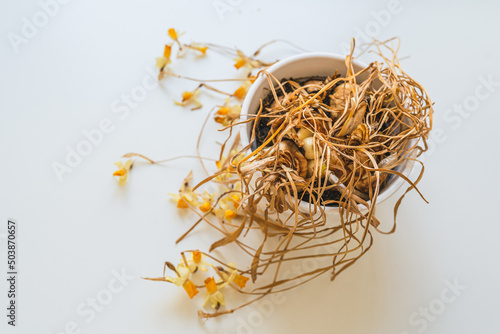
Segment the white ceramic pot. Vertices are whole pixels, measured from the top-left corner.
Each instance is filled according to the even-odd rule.
[[[341,76],[345,76],[347,71],[345,63],[345,57],[339,55],[328,53],[305,53],[284,59],[269,67],[268,71],[278,80],[293,78],[293,79],[318,76],[323,77],[333,75],[336,69]],[[254,114],[258,111],[260,104],[260,99],[264,99],[270,92],[270,87],[266,76],[261,74],[252,85],[247,94],[243,103],[241,112],[244,118],[248,115]],[[405,182],[401,177],[389,177],[383,189],[381,190],[377,199],[377,205],[395,193]],[[250,122],[243,125],[240,131],[243,146],[248,146],[250,135],[252,130],[253,122]],[[405,163],[395,168],[406,176],[409,177],[414,167],[414,161],[408,159]],[[359,71],[367,66],[353,60],[354,71]],[[338,213],[338,207],[325,207],[326,213]],[[300,206],[301,211],[308,212],[308,208],[309,204],[301,201]],[[358,81],[360,82],[366,78],[366,76],[360,75]],[[415,157],[416,149],[409,155]]]

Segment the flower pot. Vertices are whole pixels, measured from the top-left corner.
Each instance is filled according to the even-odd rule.
[[[328,53],[306,53],[284,59],[269,67],[267,71],[273,75],[277,80],[288,79],[295,79],[311,77],[326,77],[333,74],[337,70],[340,75],[345,77],[347,70],[345,63],[345,57]],[[241,113],[243,118],[251,118],[258,110],[260,106],[260,99],[264,100],[268,95],[270,91],[269,83],[265,75],[260,75],[250,88],[243,102]],[[392,195],[402,186],[405,181],[401,178],[391,174],[387,179],[377,198],[377,204],[381,203]],[[244,147],[248,145],[253,126],[253,122],[249,122],[242,125],[240,131],[242,143]],[[414,167],[414,160],[405,160],[405,162],[394,169],[409,177]],[[299,209],[303,212],[309,212],[309,203],[302,201],[299,205]],[[356,72],[366,67],[365,65],[353,60],[354,71]],[[339,213],[338,207],[330,206],[324,208],[326,213]],[[357,81],[361,82],[367,77],[368,73],[363,73],[357,77]],[[412,158],[416,157],[417,151],[413,150],[409,155]],[[409,145],[414,145],[417,140],[412,140]]]

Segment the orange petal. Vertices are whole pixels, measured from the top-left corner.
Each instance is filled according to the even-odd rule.
[[[236,64],[235,62],[234,66],[236,69],[240,69],[242,67],[246,64],[246,61],[244,59],[240,58],[236,58]]]
[[[199,51],[204,55],[205,55],[208,48],[207,46],[202,46],[204,47],[198,47],[197,50]]]
[[[164,57],[168,59],[170,59],[171,55],[171,45],[167,45],[169,44],[165,45],[164,53]]]
[[[201,211],[206,213],[206,212],[210,211],[211,207],[211,204],[208,202],[207,202],[203,203],[203,204],[199,206],[199,208]]]
[[[169,37],[173,39],[173,40],[177,40],[178,39],[178,35],[175,29],[174,28],[170,28],[168,31],[168,33]]]
[[[215,122],[222,124],[224,124],[226,120],[226,117],[217,116],[215,117],[214,118]]]
[[[239,206],[240,202],[240,197],[237,195],[232,195],[230,198],[230,199],[233,203],[235,206]]]
[[[122,169],[120,169],[116,171],[113,174],[113,176],[123,176],[125,175],[125,171]]]
[[[216,292],[217,290],[217,286],[215,281],[213,277],[208,277],[204,282],[208,293],[212,294]]]
[[[225,216],[227,219],[231,219],[236,217],[237,215],[237,213],[231,210],[226,210],[225,212]]]
[[[243,288],[246,286],[246,282],[250,279],[247,277],[243,276],[237,273],[233,281],[236,284],[241,288]]]
[[[246,93],[247,92],[245,87],[243,85],[239,87],[238,88],[233,94],[236,97],[241,99],[245,97]]]
[[[182,198],[178,200],[177,204],[177,208],[185,209],[189,207],[189,206],[185,200],[186,199]]]
[[[229,109],[226,107],[221,107],[217,112],[217,114],[223,116],[228,114],[229,113]]]
[[[182,98],[182,102],[184,102],[192,98],[194,94],[192,92],[186,91],[184,93],[183,91]]]
[[[193,282],[187,279],[183,285],[183,287],[188,294],[191,299],[199,292]]]
[[[201,252],[197,251],[193,251],[195,252],[192,252],[193,261],[196,263],[199,263],[201,260],[202,255]]]

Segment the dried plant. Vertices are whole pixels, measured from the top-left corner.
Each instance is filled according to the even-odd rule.
[[[390,178],[401,178],[409,184],[406,192],[415,189],[423,174],[423,168],[414,182],[396,168],[411,160],[418,162],[417,156],[427,149],[426,139],[432,127],[432,103],[425,89],[403,71],[397,57],[399,45],[392,49],[390,40],[385,42],[374,41],[370,48],[378,60],[356,73],[353,64],[354,42],[350,55],[346,56],[347,75],[341,76],[335,71],[326,78],[296,78],[279,81],[265,70],[268,64],[254,58],[260,51],[249,57],[237,50],[236,67],[249,66],[249,77],[253,70],[266,77],[271,87],[269,96],[261,102],[259,109],[240,122],[240,106],[231,106],[230,100],[218,108],[215,120],[223,125],[230,135],[222,147],[216,171],[194,187],[190,185],[192,174],[187,177],[178,193],[173,196],[178,208],[192,210],[200,217],[178,242],[203,223],[220,232],[222,237],[212,244],[208,252],[189,250],[181,253],[182,259],[179,265],[165,264],[176,275],[149,279],[170,282],[183,287],[192,299],[201,288],[206,288],[205,304],[209,302],[215,311],[211,313],[199,311],[200,318],[210,318],[232,312],[270,294],[288,290],[326,273],[333,279],[360,258],[373,245],[372,230],[390,234],[394,231],[397,210],[404,195],[396,202],[393,229],[381,231],[374,211],[378,196]],[[228,286],[250,297],[246,303],[227,309],[220,309],[226,303],[221,290]],[[241,252],[237,265],[212,256],[212,250],[231,246]],[[202,263],[210,267],[219,278],[217,282],[211,277],[205,278],[204,285],[192,283]],[[250,145],[241,148],[238,128],[247,123],[252,123]],[[317,261],[313,269],[300,272],[291,272],[286,268],[309,259]],[[208,184],[218,184],[218,193],[200,192]],[[161,163],[137,154],[127,154],[126,158],[141,158],[153,163]],[[249,277],[253,283],[251,289],[243,290]],[[329,215],[332,207],[338,209],[338,216]]]

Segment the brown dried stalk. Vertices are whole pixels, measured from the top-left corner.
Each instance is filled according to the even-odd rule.
[[[335,73],[325,79],[289,80],[280,82],[265,70],[261,71],[271,83],[271,94],[247,121],[230,124],[229,129],[249,121],[254,124],[250,142],[257,141],[258,147],[249,154],[250,145],[228,155],[219,171],[198,184],[194,190],[223,176],[229,190],[220,196],[217,202],[233,194],[239,194],[239,219],[232,222],[220,217],[214,224],[211,213],[203,214],[183,238],[204,220],[222,233],[222,238],[212,244],[210,250],[232,244],[238,247],[247,258],[236,271],[251,276],[254,286],[251,291],[237,290],[256,298],[235,308],[211,313],[199,312],[199,317],[208,318],[230,313],[269,294],[289,290],[330,271],[332,280],[341,272],[356,262],[373,244],[371,229],[380,226],[373,212],[378,196],[389,177],[401,177],[410,185],[407,191],[415,189],[423,174],[423,168],[415,183],[393,168],[410,160],[409,154],[413,150],[426,151],[426,140],[432,127],[432,102],[424,88],[402,70],[397,57],[398,47],[394,49],[386,42],[375,41],[371,49],[382,60],[373,62],[361,71],[354,72],[352,62],[353,50],[346,58],[347,74],[344,78]],[[287,269],[291,263],[300,263],[306,259],[313,259],[318,262],[316,268],[298,273],[290,273]],[[340,220],[335,220],[327,216],[327,206],[338,206]],[[229,265],[207,253],[203,254],[225,267]],[[250,232],[258,242],[245,243],[245,238]],[[262,137],[258,131],[263,127],[269,127],[269,132]],[[361,74],[368,76],[366,80],[359,80]],[[395,206],[395,216],[402,199]],[[389,58],[383,54],[389,50]]]

